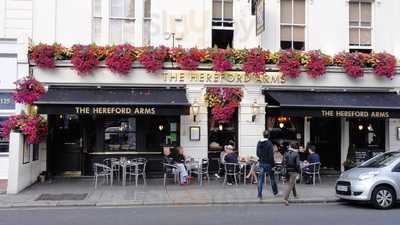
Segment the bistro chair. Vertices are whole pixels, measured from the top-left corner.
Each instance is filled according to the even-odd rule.
[[[120,172],[121,168],[119,164],[115,162],[117,162],[120,160],[116,158],[107,158],[103,160],[103,164],[111,168],[114,176],[115,175],[116,175],[118,182],[120,179]]]
[[[132,176],[135,177],[135,186],[139,185],[138,184],[138,180],[139,176],[142,176],[143,180],[143,184],[146,185],[146,168],[147,160],[144,158],[140,158],[131,160],[130,159],[131,163],[127,169],[127,175],[129,175],[131,183],[132,181]]]
[[[203,177],[206,176],[207,178],[207,180],[208,184],[210,179],[209,176],[209,160],[205,158],[203,158],[196,167],[192,168],[191,170],[191,174],[196,174],[198,178],[199,184],[202,185],[203,181]]]
[[[316,182],[316,178],[318,175],[318,180],[321,185],[321,180],[320,171],[321,163],[319,162],[316,163],[312,163],[304,167],[301,171],[300,183],[301,183],[303,178],[303,174],[307,176],[312,177],[312,180],[314,187]]]
[[[106,183],[108,183],[111,178],[111,174],[112,172],[111,168],[106,165],[98,163],[94,163],[93,165],[94,175],[94,179],[95,189],[97,188],[98,178],[99,177],[104,177]]]
[[[173,176],[174,178],[174,182],[176,185],[178,177],[177,167],[173,164],[163,163],[163,184],[165,188],[166,186],[166,180],[168,176]]]
[[[228,176],[232,176],[234,179],[236,185],[238,185],[237,175],[238,177],[240,174],[240,164],[238,163],[227,163],[225,162],[224,164],[225,172],[223,184],[225,187],[225,185],[227,182]]]

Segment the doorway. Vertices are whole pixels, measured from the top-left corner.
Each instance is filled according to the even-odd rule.
[[[340,159],[341,155],[341,127],[340,118],[312,118],[310,122],[310,144],[316,145],[316,152],[320,155],[322,168],[331,169],[338,171],[340,171],[341,163]]]
[[[49,116],[49,125],[51,132],[49,138],[49,147],[48,151],[49,165],[49,171],[52,175],[73,176],[82,176],[82,131],[81,122],[78,115],[60,115],[58,116]]]

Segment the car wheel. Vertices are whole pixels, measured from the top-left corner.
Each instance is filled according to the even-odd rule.
[[[395,194],[395,193],[392,188],[384,186],[380,186],[374,189],[371,197],[371,201],[375,208],[382,209],[388,209],[394,206],[396,197]]]

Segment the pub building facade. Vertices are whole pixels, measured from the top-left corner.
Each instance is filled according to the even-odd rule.
[[[147,169],[150,176],[159,176],[162,170],[163,147],[182,146],[188,156],[196,159],[207,158],[211,160],[210,170],[216,169],[218,156],[225,144],[233,143],[239,156],[255,156],[256,145],[264,129],[271,131],[271,140],[276,143],[296,143],[304,147],[309,143],[315,145],[321,157],[322,166],[325,171],[336,174],[341,170],[349,148],[355,146],[359,158],[370,152],[375,153],[397,149],[400,145],[398,130],[400,126],[400,97],[398,93],[399,79],[396,75],[392,80],[378,78],[367,69],[365,76],[359,80],[346,76],[340,68],[329,67],[326,75],[316,80],[305,75],[295,79],[285,78],[275,66],[270,66],[264,74],[258,78],[246,76],[242,71],[215,72],[206,66],[197,71],[184,71],[167,64],[161,72],[155,74],[149,73],[137,63],[128,76],[118,76],[102,65],[90,76],[79,76],[72,71],[68,62],[58,63],[56,70],[43,70],[31,64],[32,75],[46,86],[47,93],[34,104],[39,114],[47,115],[49,131],[46,146],[46,171],[53,175],[73,175],[84,176],[92,174],[92,164],[111,157],[117,158],[123,156],[128,158],[145,157],[150,161]],[[243,98],[231,121],[223,124],[216,123],[213,119],[204,99],[208,87],[237,87],[243,91]]]

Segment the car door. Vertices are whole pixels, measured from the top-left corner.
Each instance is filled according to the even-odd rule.
[[[397,193],[398,199],[400,199],[400,162],[398,162],[396,166],[392,169],[392,175],[394,179],[396,182],[398,188]]]

